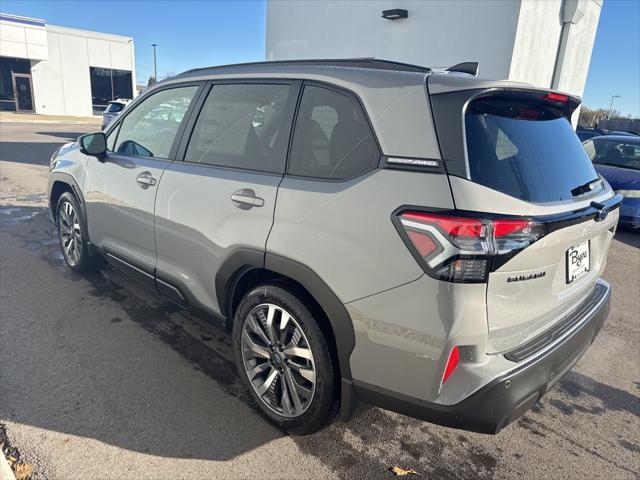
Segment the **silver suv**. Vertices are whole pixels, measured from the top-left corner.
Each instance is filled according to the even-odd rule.
[[[158,84],[134,101],[103,133],[87,134],[53,154],[49,186],[50,205],[66,263],[77,273],[101,267],[103,259],[177,303],[219,322],[231,334],[238,372],[259,410],[277,426],[298,434],[315,432],[337,418],[348,420],[366,405],[374,405],[446,426],[494,434],[526,411],[579,360],[598,332],[608,312],[610,286],[600,278],[616,226],[620,199],[594,170],[568,120],[581,101],[573,96],[513,82],[482,80],[458,67],[438,74],[426,68],[378,60],[352,60],[268,62],[191,70]]]

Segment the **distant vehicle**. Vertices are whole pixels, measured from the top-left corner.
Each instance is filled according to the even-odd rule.
[[[595,128],[585,128],[579,127],[576,129],[576,133],[581,142],[584,142],[589,139],[595,137],[599,136],[606,135],[606,131],[601,129]]]
[[[581,142],[586,142],[585,141],[598,136],[610,135],[629,136],[638,136],[638,133],[630,131],[622,131],[608,130],[596,128],[587,128],[579,127],[576,129],[576,133],[579,138]]]
[[[117,100],[110,101],[107,107],[103,113],[103,117],[102,128],[104,130],[122,111],[125,107],[131,100],[125,99],[115,99]]]
[[[611,135],[595,137],[584,142],[584,146],[597,171],[610,183],[611,187],[624,197],[620,210],[619,225],[636,229],[640,227],[640,136],[627,135]]]
[[[608,135],[627,136],[637,136],[638,134],[633,132],[621,131],[610,130],[606,130],[604,131],[604,135]]]

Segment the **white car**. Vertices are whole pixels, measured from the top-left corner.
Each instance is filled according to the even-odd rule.
[[[102,128],[103,130],[123,111],[125,107],[131,100],[127,99],[115,99],[117,100],[110,101],[107,107],[103,113],[103,117]]]

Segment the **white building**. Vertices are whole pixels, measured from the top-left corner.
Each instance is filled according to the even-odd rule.
[[[100,113],[110,100],[117,98],[132,98],[136,95],[135,82],[135,67],[133,38],[48,25],[44,20],[0,14],[0,110],[32,112],[40,114],[86,116]]]
[[[481,77],[526,81],[540,87],[550,87],[579,95],[583,94],[596,31],[603,0],[389,0],[373,1],[351,0],[331,1],[267,0],[266,60],[323,58],[374,57],[432,67],[447,67],[466,61],[478,61]],[[388,19],[383,17],[383,11],[395,9],[391,16],[407,18]]]

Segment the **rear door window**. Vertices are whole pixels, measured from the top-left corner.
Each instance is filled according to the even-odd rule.
[[[330,89],[314,86],[305,86],[297,118],[292,145],[288,173],[292,175],[336,180],[354,177],[373,169],[378,165],[380,155],[376,143],[363,111],[359,104],[354,98]]]
[[[585,186],[598,179],[597,174],[569,121],[561,114],[543,103],[536,103],[499,98],[488,97],[473,101],[468,107],[465,119],[466,141],[470,178],[475,182],[519,199],[539,203],[570,200],[585,191]]]

